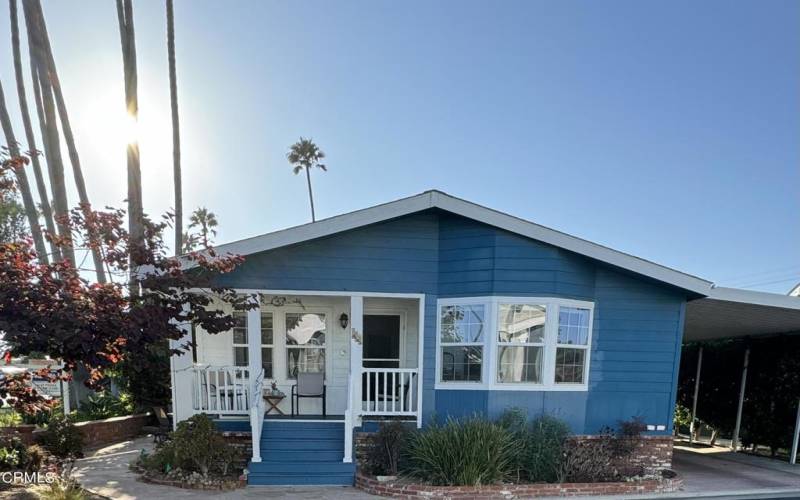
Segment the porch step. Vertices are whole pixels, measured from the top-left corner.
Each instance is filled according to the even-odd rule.
[[[340,422],[316,422],[264,421],[260,443],[262,462],[249,464],[248,485],[352,485],[354,481],[355,463],[344,463],[344,424]]]

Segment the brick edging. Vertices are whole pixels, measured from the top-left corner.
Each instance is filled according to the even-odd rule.
[[[441,499],[454,499],[458,498],[485,499],[549,496],[614,495],[653,493],[665,493],[677,491],[683,486],[683,481],[680,477],[637,481],[596,483],[549,483],[492,485],[475,487],[463,486],[433,486],[421,484],[394,482],[382,482],[358,472],[355,481],[355,487],[370,494],[387,497],[400,497],[411,500],[436,498]]]

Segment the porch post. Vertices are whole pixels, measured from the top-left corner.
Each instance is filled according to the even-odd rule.
[[[172,393],[173,429],[177,427],[177,423],[191,417],[194,413],[193,402],[193,372],[192,368],[193,364],[191,352],[184,351],[182,355],[173,355],[170,357]],[[182,349],[186,344],[191,343],[191,324],[185,323],[178,326],[183,331],[183,336],[178,340],[169,340],[170,349]]]
[[[790,464],[795,465],[797,457],[798,449],[798,443],[800,440],[800,399],[798,402],[798,407],[794,432],[793,441],[790,458]]]
[[[256,297],[256,307],[247,311],[248,364],[249,390],[246,396],[250,415],[252,447],[252,462],[261,462],[260,441],[260,434],[263,418],[261,410],[261,390],[263,385],[262,372],[261,327],[260,297]]]
[[[741,425],[741,423],[746,384],[747,374],[749,362],[750,349],[748,346],[745,351],[741,381],[739,398],[737,410],[736,421],[730,448],[734,451],[737,450]]]
[[[345,432],[344,455],[343,461],[349,463],[353,461],[353,428],[361,424],[362,400],[363,326],[363,296],[351,296],[350,311],[350,323],[351,327],[350,342],[350,376],[348,396],[348,406],[345,417]]]
[[[699,347],[694,391],[691,416],[689,442],[694,443],[695,426],[697,406],[702,364],[703,352],[703,346]]]

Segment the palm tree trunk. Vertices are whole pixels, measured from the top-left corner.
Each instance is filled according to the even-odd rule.
[[[173,0],[166,0],[168,56],[169,68],[171,106],[173,133],[173,168],[174,182],[175,212],[175,255],[182,254],[183,223],[181,162],[178,104],[175,49],[174,16]]]
[[[126,105],[128,113],[134,120],[138,119],[137,65],[136,56],[134,24],[132,8],[132,0],[117,0],[116,2],[123,57]],[[128,202],[129,231],[133,247],[131,267],[131,289],[134,294],[135,282],[134,276],[136,263],[135,261],[136,248],[140,248],[143,243],[143,218],[142,195],[140,163],[138,141],[128,142],[127,152]]]
[[[81,208],[87,216],[90,212],[91,208],[79,158],[62,91],[55,64],[54,56],[50,42],[42,8],[39,0],[30,0],[33,5],[34,12],[41,38],[45,59],[46,73],[51,85],[63,131],[65,143],[66,143]],[[99,249],[96,245],[92,245],[91,251],[98,282],[102,284],[106,282],[103,260]],[[95,240],[94,234],[89,234],[90,240]]]
[[[60,140],[51,86],[48,79],[44,74],[46,70],[46,61],[40,27],[31,3],[26,1],[23,5],[27,30],[33,77],[34,91],[37,101],[41,131],[47,162],[53,200],[54,217],[59,234],[65,242],[61,247],[61,256],[75,267],[75,260],[74,251],[71,244],[71,234],[69,226],[64,223],[68,215],[68,205],[64,172],[60,146]]]
[[[48,262],[47,253],[38,218],[38,212],[31,191],[24,164],[19,164],[14,170],[16,175],[31,233],[38,258],[44,263]],[[6,105],[2,84],[0,82],[0,124],[3,130],[8,148],[12,158],[16,158],[20,157],[20,151],[14,135],[10,118]]]
[[[11,26],[13,59],[20,109],[28,147],[28,151],[31,161],[40,201],[40,205],[46,228],[51,235],[55,235],[56,231],[47,188],[43,177],[41,164],[29,113],[22,69],[17,4],[16,0],[9,0],[9,5]],[[55,260],[59,260],[59,247],[51,241],[50,250]],[[46,254],[43,262],[48,263]]]
[[[311,211],[312,218],[312,222],[315,222],[315,213],[313,197],[311,181],[310,176],[310,168],[306,166],[305,170],[307,175],[307,180],[309,196]]]

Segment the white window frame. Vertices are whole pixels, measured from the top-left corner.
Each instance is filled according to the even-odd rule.
[[[480,297],[446,298],[437,300],[436,317],[436,370],[435,389],[444,390],[482,390],[563,391],[587,391],[590,369],[594,324],[594,302],[589,301],[551,297],[485,296]],[[499,346],[504,344],[498,343],[499,317],[499,304],[516,304],[546,306],[545,341],[545,351],[543,360],[542,383],[512,382],[497,382],[497,375]],[[456,305],[485,305],[487,331],[484,336],[483,346],[482,382],[449,382],[441,380],[443,362],[441,336],[441,313],[442,307]],[[558,330],[559,312],[561,307],[587,309],[589,313],[589,328],[586,346],[558,344]],[[555,383],[555,369],[556,351],[558,347],[577,348],[584,348],[586,352],[583,383]]]
[[[243,314],[245,321],[244,331],[245,335],[245,343],[239,345],[235,341],[235,331],[237,327],[231,328],[232,358],[231,366],[236,366],[246,368],[249,366],[249,361],[251,354],[249,344],[249,334],[247,310],[237,310],[232,314]],[[272,316],[272,325],[273,335],[272,344],[261,344],[261,348],[272,348],[272,364],[273,376],[275,372],[275,317],[272,311],[266,311],[262,309],[260,312],[262,321],[262,331],[264,328],[264,316],[268,315]],[[244,365],[236,365],[236,357],[235,353],[237,348],[245,348],[248,356],[248,363]],[[264,360],[262,350],[262,365]]]
[[[282,346],[282,358],[280,379],[283,384],[296,385],[298,379],[289,377],[288,370],[288,354],[290,349],[323,349],[325,366],[323,371],[326,383],[330,383],[332,375],[332,361],[329,356],[330,352],[329,346],[332,340],[333,331],[331,322],[333,313],[332,309],[325,307],[309,307],[305,308],[289,307],[283,307],[279,309],[281,314],[282,326],[280,335]],[[320,314],[325,316],[325,343],[323,346],[311,345],[297,346],[299,345],[288,345],[287,340],[288,329],[286,318],[287,314]],[[273,373],[277,374],[275,365],[273,365]],[[275,328],[275,324],[273,319],[273,328]]]
[[[436,354],[436,389],[476,389],[485,388],[490,374],[487,365],[491,354],[488,348],[488,336],[491,335],[494,322],[492,318],[493,313],[492,308],[484,298],[440,299],[437,302]],[[472,306],[479,305],[484,306],[484,316],[485,328],[483,342],[441,343],[441,312],[443,307],[452,306]],[[444,346],[482,346],[481,382],[458,381],[442,381],[443,351]]]

